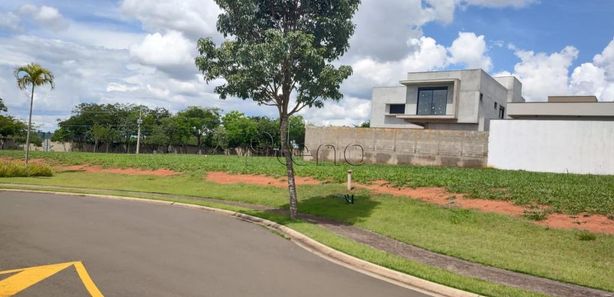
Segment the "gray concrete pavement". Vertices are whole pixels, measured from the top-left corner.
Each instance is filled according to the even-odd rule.
[[[424,295],[364,275],[329,262],[302,249],[291,242],[256,225],[201,210],[129,201],[30,193],[0,192],[0,271],[42,265],[74,261],[82,261],[94,282],[105,296],[351,296],[401,296],[418,297]],[[17,296],[88,296],[73,267],[48,278],[23,291]],[[8,276],[0,274],[0,283]]]

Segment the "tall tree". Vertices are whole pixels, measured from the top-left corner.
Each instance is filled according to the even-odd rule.
[[[280,134],[282,149],[285,155],[288,180],[290,215],[292,219],[297,218],[297,198],[292,157],[287,136],[288,118],[306,107],[322,107],[327,99],[338,101],[344,96],[339,92],[340,83],[352,74],[351,66],[334,67],[333,63],[349,49],[349,39],[353,33],[355,27],[351,20],[361,0],[215,0],[223,12],[218,17],[217,28],[227,39],[218,47],[210,38],[203,38],[198,41],[198,49],[200,54],[196,59],[196,64],[207,82],[220,78],[226,81],[214,90],[224,99],[230,96],[253,100],[259,104],[277,107],[280,119]]]
[[[31,86],[31,98],[29,112],[28,127],[26,139],[26,147],[25,164],[27,165],[29,161],[30,139],[32,124],[32,116],[33,102],[35,87],[40,86],[49,85],[53,90],[54,86],[54,76],[52,72],[38,64],[33,63],[19,67],[15,71],[15,75],[18,87],[23,90]]]
[[[203,137],[207,137],[211,135],[215,128],[221,124],[220,114],[220,110],[216,108],[204,108],[195,106],[191,106],[176,115],[183,121],[185,122],[190,129],[193,136],[196,137],[198,150],[198,153],[201,154],[202,144]]]
[[[240,112],[238,111],[233,111],[224,115],[222,119],[226,134],[226,138],[230,147],[234,148],[238,148],[237,153],[245,154],[253,139],[257,138],[257,123]]]
[[[0,98],[0,112],[6,112],[7,110],[7,108],[3,102],[3,100],[4,99]]]

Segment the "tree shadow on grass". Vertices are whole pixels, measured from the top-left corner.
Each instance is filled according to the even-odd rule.
[[[299,213],[306,220],[320,218],[331,220],[338,223],[353,225],[367,219],[380,202],[375,201],[368,195],[360,193],[360,194],[355,193],[353,203],[349,203],[344,196],[345,194],[340,193],[323,196],[315,196],[300,200],[298,205]],[[288,209],[287,204],[282,209]]]

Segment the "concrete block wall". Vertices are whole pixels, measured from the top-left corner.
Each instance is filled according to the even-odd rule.
[[[309,152],[305,160],[315,160],[316,152],[320,146],[319,156],[320,160],[332,161],[336,158],[338,162],[344,162],[344,155],[352,162],[359,162],[362,155],[366,163],[399,164],[405,164],[435,166],[480,167],[486,166],[488,151],[488,132],[468,131],[427,130],[384,128],[358,128],[336,127],[306,127],[305,143]],[[365,150],[363,155],[360,146]],[[325,146],[332,145],[335,149]]]

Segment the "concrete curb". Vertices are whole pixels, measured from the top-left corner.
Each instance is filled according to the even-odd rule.
[[[0,189],[0,191],[9,192],[18,192],[41,193],[71,196],[91,197],[108,199],[133,201],[205,210],[223,215],[237,218],[241,220],[262,226],[268,229],[282,233],[300,247],[327,260],[350,269],[381,280],[435,297],[476,297],[481,295],[464,291],[415,277],[410,275],[389,269],[384,267],[355,257],[329,247],[293,229],[269,220],[233,211],[204,206],[182,203],[178,203],[160,200],[110,195],[90,194],[52,191],[17,189]]]

